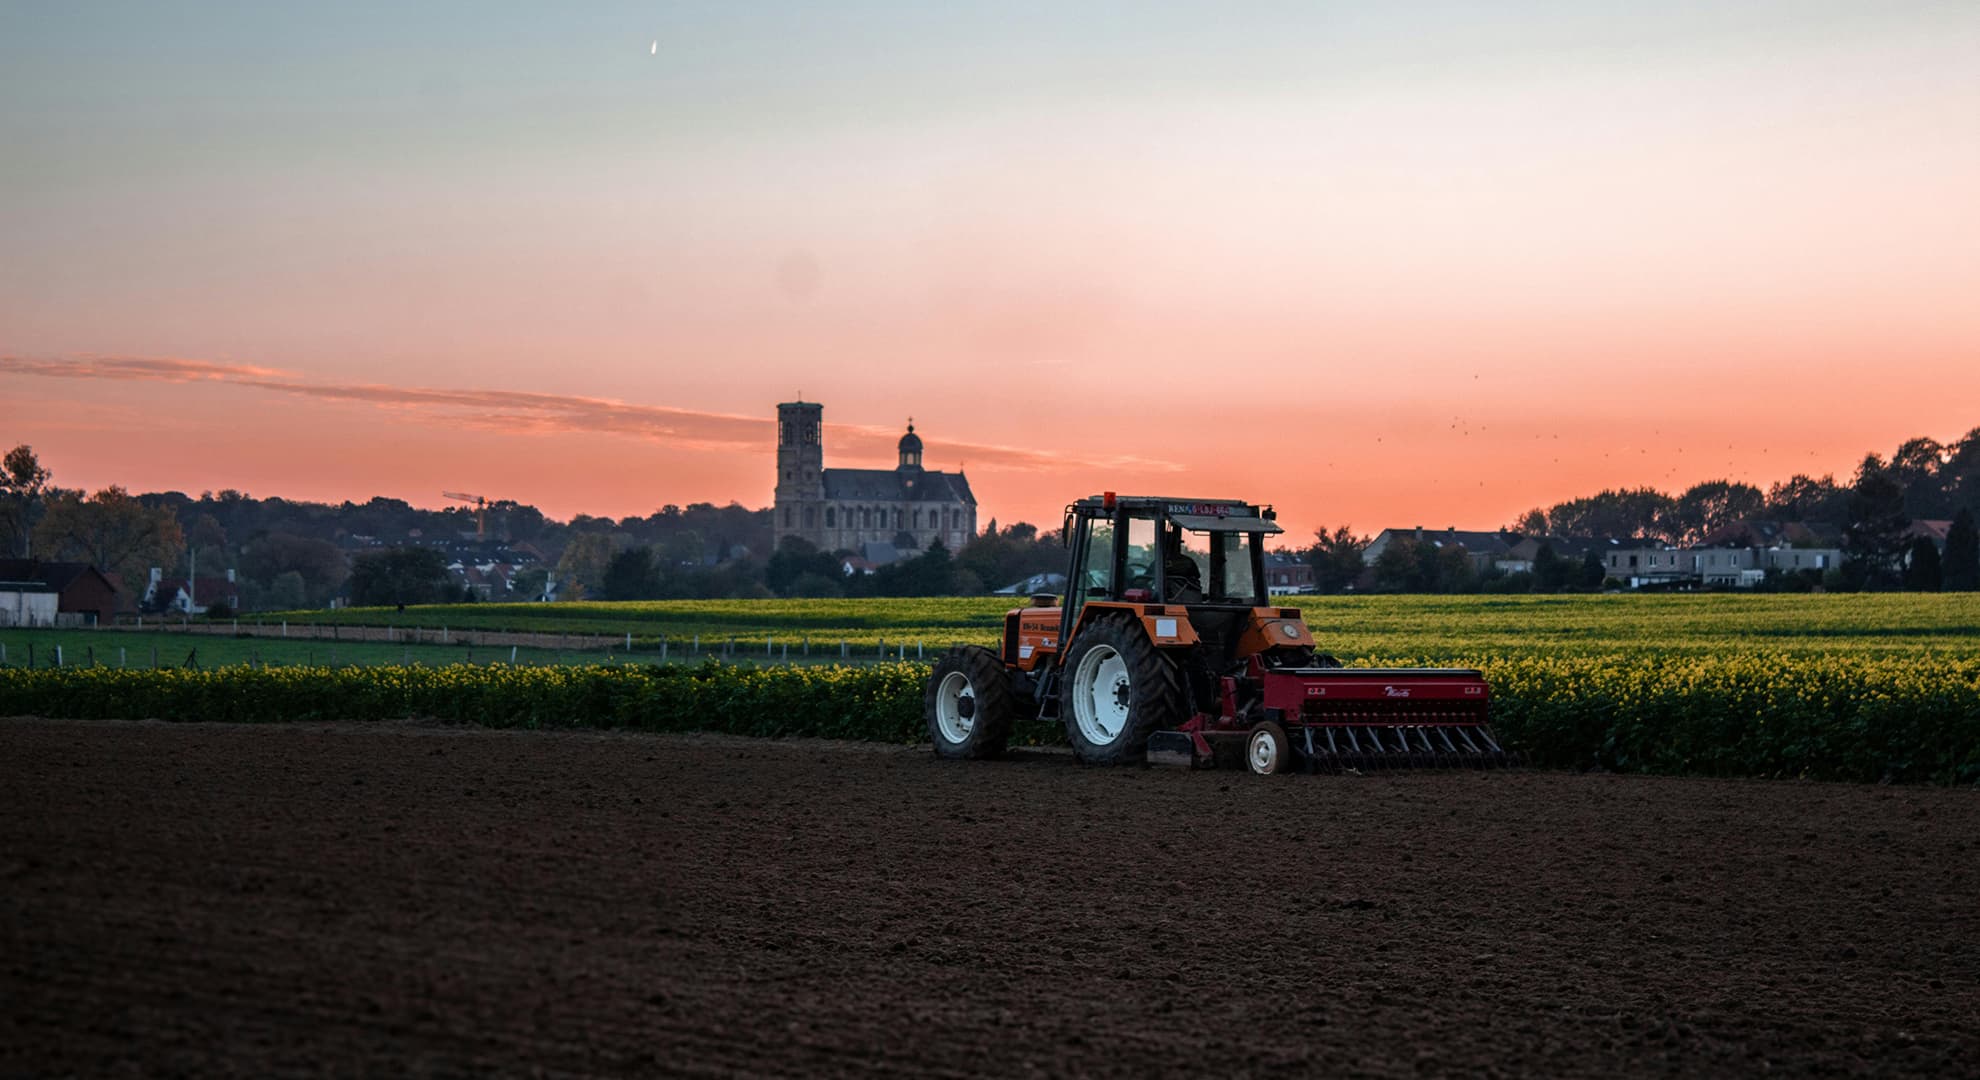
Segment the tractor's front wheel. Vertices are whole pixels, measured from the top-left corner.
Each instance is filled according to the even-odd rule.
[[[958,646],[936,661],[925,690],[924,711],[928,733],[936,754],[944,758],[976,759],[1000,756],[1005,750],[1017,712],[1017,701],[1001,658],[988,650],[977,646]]]
[[[1088,625],[1080,633],[1065,661],[1061,709],[1070,742],[1079,760],[1087,764],[1124,764],[1144,761],[1150,733],[1179,726],[1188,719],[1182,683],[1176,667],[1153,646],[1138,623],[1106,616]]]

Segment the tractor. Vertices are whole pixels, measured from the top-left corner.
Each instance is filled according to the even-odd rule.
[[[1089,765],[1152,763],[1202,768],[1239,758],[1255,774],[1392,767],[1485,767],[1513,763],[1487,726],[1490,689],[1476,669],[1351,668],[1319,650],[1299,610],[1272,604],[1264,573],[1264,538],[1282,531],[1271,508],[1238,501],[1120,496],[1107,492],[1069,505],[1061,534],[1069,556],[1065,597],[1041,594],[1005,615],[1000,649],[958,644],[938,659],[925,686],[924,714],[934,751],[944,758],[977,759],[1002,754],[1019,720],[1059,721],[1078,760]]]

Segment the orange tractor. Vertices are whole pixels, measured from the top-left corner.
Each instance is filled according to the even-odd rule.
[[[1487,727],[1489,690],[1480,673],[1470,669],[1348,668],[1319,651],[1298,609],[1272,606],[1264,580],[1264,539],[1281,531],[1272,509],[1235,501],[1116,496],[1111,492],[1069,505],[1062,536],[1070,555],[1065,602],[1044,594],[1006,615],[1001,650],[957,645],[937,661],[925,689],[925,720],[937,755],[977,759],[1000,754],[1019,719],[1059,720],[1079,760],[1089,764],[1160,763],[1204,768],[1237,753],[1253,773],[1383,767],[1492,766],[1511,762]]]

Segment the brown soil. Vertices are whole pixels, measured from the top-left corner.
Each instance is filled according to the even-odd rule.
[[[1081,769],[1059,753],[964,765],[912,750],[826,743],[372,726],[227,726],[14,721],[0,733],[0,1074],[729,1073],[1526,1075],[1830,1073],[1976,1075],[1980,1061],[1980,795],[1967,791],[1515,773],[1258,779],[1243,774]]]

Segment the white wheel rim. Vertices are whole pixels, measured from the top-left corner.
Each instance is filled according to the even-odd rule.
[[[1088,742],[1098,745],[1111,744],[1126,727],[1132,700],[1130,672],[1123,656],[1111,646],[1095,645],[1083,657],[1075,675],[1072,695],[1075,719],[1082,735]]]
[[[1268,731],[1258,731],[1251,736],[1248,748],[1249,763],[1254,771],[1261,774],[1269,774],[1275,770],[1279,754],[1277,740],[1273,739]]]
[[[976,702],[972,684],[966,675],[959,671],[949,673],[938,686],[936,696],[936,715],[938,726],[944,739],[957,745],[966,741],[974,727],[974,707]],[[966,698],[972,702],[971,715],[964,715],[962,703]]]

